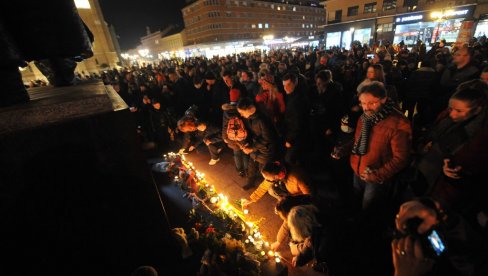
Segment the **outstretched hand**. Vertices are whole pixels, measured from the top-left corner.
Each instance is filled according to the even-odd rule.
[[[242,210],[248,209],[248,206],[254,202],[246,199],[241,199],[241,206]]]

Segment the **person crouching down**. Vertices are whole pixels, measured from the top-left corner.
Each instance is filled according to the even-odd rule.
[[[199,146],[202,142],[206,144],[210,153],[211,159],[208,165],[214,165],[220,161],[219,155],[223,148],[224,144],[221,135],[221,131],[215,127],[208,124],[200,121],[196,118],[192,116],[186,116],[179,120],[177,125],[179,130],[184,133],[184,141],[183,146],[180,150],[179,153],[191,152]]]
[[[249,200],[244,199],[241,203],[245,210],[250,204],[258,202],[266,193],[268,193],[278,200],[284,197],[292,195],[292,196],[301,195],[314,195],[314,188],[311,182],[309,175],[299,167],[288,165],[278,161],[266,163],[261,171],[261,173],[264,179],[263,181],[254,192],[250,195]]]

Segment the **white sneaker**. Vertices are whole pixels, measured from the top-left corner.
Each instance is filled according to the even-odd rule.
[[[214,165],[220,161],[220,159],[211,159],[209,163],[207,164],[211,165]]]

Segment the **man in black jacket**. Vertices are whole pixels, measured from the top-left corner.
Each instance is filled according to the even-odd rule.
[[[237,107],[238,111],[242,117],[248,131],[248,143],[244,145],[242,149],[245,154],[249,154],[250,158],[248,166],[248,179],[247,184],[243,187],[244,191],[252,188],[256,186],[256,182],[258,175],[265,164],[271,161],[275,157],[277,146],[277,135],[275,129],[268,119],[257,111],[256,107],[251,99],[247,98],[243,98],[239,102]]]
[[[294,74],[290,73],[283,76],[283,83],[284,89],[287,95],[286,100],[286,108],[284,118],[284,129],[286,153],[285,156],[285,161],[291,164],[296,164],[300,160],[309,136],[308,125],[309,104],[308,99],[304,92],[298,89],[298,77]]]

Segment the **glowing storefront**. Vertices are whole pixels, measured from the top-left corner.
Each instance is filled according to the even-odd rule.
[[[325,37],[325,45],[327,49],[333,47],[337,47],[339,46],[346,49],[349,49],[353,41],[358,41],[362,44],[372,45],[373,37],[373,33],[375,29],[375,19],[371,20],[366,20],[354,22],[336,23],[327,25],[324,29],[326,34]]]
[[[479,37],[484,36],[488,37],[488,14],[485,14],[481,15],[476,27],[475,34],[474,32],[474,37]]]
[[[474,11],[474,6],[469,6],[467,7],[457,8],[452,10],[434,11],[406,14],[395,18],[396,29],[395,27],[394,43],[398,43],[402,42],[407,45],[415,45],[418,39],[427,44],[434,43],[443,39],[445,39],[447,43],[452,43],[456,41],[464,19],[470,17]]]

